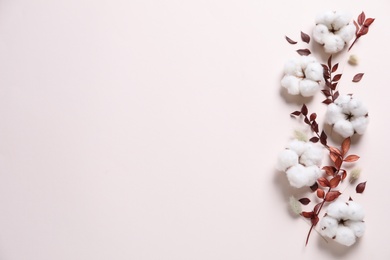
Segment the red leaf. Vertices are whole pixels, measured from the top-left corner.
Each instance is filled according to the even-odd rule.
[[[314,142],[312,143],[316,143],[320,140],[319,139],[318,137],[313,137],[308,141]]]
[[[353,78],[352,82],[359,82],[362,78],[364,74],[365,73],[360,73],[356,74]]]
[[[337,74],[333,77],[332,81],[339,81],[341,78],[342,74]]]
[[[365,19],[365,14],[363,11],[358,17],[358,22],[360,26],[364,24],[363,23]]]
[[[341,180],[344,180],[347,176],[347,172],[344,170],[342,170],[341,176]]]
[[[337,62],[332,68],[332,73],[334,73],[337,69],[339,64]]]
[[[318,211],[322,204],[321,202],[317,204],[314,208],[313,212],[317,213],[318,215]]]
[[[341,194],[339,191],[329,191],[326,195],[325,197],[325,201],[329,202],[333,201],[338,198]]]
[[[299,199],[299,202],[304,205],[308,205],[310,203],[310,199],[306,198],[303,198]]]
[[[316,113],[312,113],[310,116],[310,121],[312,121],[316,119],[317,117]]]
[[[324,187],[330,187],[330,184],[328,180],[324,177],[319,177],[321,178],[317,178],[319,179],[317,180],[319,184],[320,185]]]
[[[311,42],[310,41],[310,36],[308,34],[304,33],[301,31],[301,37],[302,41],[306,42],[307,43]]]
[[[341,152],[338,148],[331,146],[329,146],[329,148],[330,152],[334,153],[339,156],[341,156]]]
[[[296,44],[298,42],[291,40],[293,39],[288,38],[290,37],[285,36],[285,40],[286,39],[288,43],[292,44]]]
[[[310,188],[313,192],[317,190],[318,188],[318,183],[316,182],[311,186],[310,187]]]
[[[333,67],[332,66],[331,63],[332,59],[332,55],[330,55],[330,57],[328,59],[327,63],[329,68]]]
[[[341,156],[344,156],[349,151],[351,142],[351,140],[349,136],[348,138],[344,139],[341,146]]]
[[[291,115],[298,116],[300,116],[301,112],[299,111],[295,111],[291,113]]]
[[[366,182],[361,182],[363,183],[359,183],[356,187],[356,192],[359,193],[363,193],[365,189],[366,185]]]
[[[306,218],[310,218],[310,219],[314,216],[314,212],[307,212],[303,211],[302,213],[301,211],[301,215]]]
[[[368,18],[364,21],[363,25],[364,23],[364,26],[368,26],[367,27],[369,26],[374,22],[375,18]]]
[[[315,215],[311,218],[311,222],[313,226],[316,226],[319,221],[319,217],[316,215]]]
[[[321,169],[324,170],[327,175],[330,176],[334,176],[336,171],[338,170],[334,167],[332,166],[325,166]]]
[[[334,188],[338,186],[341,180],[341,176],[340,175],[336,175],[335,177],[331,179],[329,183],[330,183],[330,188]]]
[[[301,55],[302,56],[307,56],[311,54],[311,51],[308,49],[300,49],[296,51],[298,52],[297,53]]]
[[[343,161],[340,157],[338,157],[335,162],[335,167],[338,169],[340,169],[341,166]]]
[[[306,105],[304,103],[301,109],[301,112],[305,117],[308,113],[308,109]]]
[[[355,26],[355,35],[357,35],[359,28],[359,27],[358,23],[354,20],[353,22]]]
[[[323,130],[320,135],[320,139],[321,145],[322,143],[325,147],[327,144],[327,136]]]
[[[356,155],[351,155],[347,156],[344,160],[346,162],[353,162],[357,161],[360,157]]]
[[[323,101],[321,102],[327,105],[331,104],[332,103],[334,102],[330,99],[326,99]]]
[[[363,25],[359,31],[357,35],[359,37],[364,35],[368,33],[369,28],[368,27]]]
[[[323,199],[325,197],[325,193],[324,190],[320,189],[317,189],[317,196],[318,198]]]
[[[336,91],[333,96],[332,99],[334,101],[339,97],[339,93],[340,92]]]

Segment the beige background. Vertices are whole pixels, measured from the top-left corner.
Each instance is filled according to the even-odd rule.
[[[250,0],[243,1],[217,0],[178,1],[137,0],[74,0],[60,1],[38,0],[0,0],[0,260],[124,259],[139,260],[232,259],[390,259],[388,212],[388,173],[389,115],[386,106],[389,102],[388,82],[390,6],[389,0],[270,1]],[[376,20],[369,33],[356,44],[352,52],[359,56],[361,63],[356,69],[342,62],[343,78],[340,83],[341,93],[353,93],[363,99],[370,110],[371,122],[365,136],[354,140],[353,151],[361,156],[358,166],[363,167],[362,180],[368,180],[367,189],[363,195],[355,195],[352,189],[345,191],[345,196],[351,195],[366,208],[367,232],[357,245],[347,250],[332,243],[327,244],[314,232],[306,249],[304,242],[309,227],[302,219],[292,217],[286,204],[289,196],[302,192],[287,188],[285,177],[274,170],[276,157],[289,140],[296,125],[289,115],[297,106],[294,99],[286,98],[281,94],[279,84],[284,61],[296,55],[295,49],[306,45],[290,46],[284,39],[285,34],[297,40],[301,30],[310,33],[316,13],[327,9],[351,11],[355,17],[363,10]],[[326,107],[320,103],[321,95],[308,101],[309,109],[323,116]],[[350,84],[351,76],[362,71],[366,74],[360,84]]]

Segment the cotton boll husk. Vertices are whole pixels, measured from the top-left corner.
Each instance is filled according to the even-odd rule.
[[[345,119],[345,115],[342,112],[342,108],[333,103],[332,103],[328,105],[325,117],[326,122],[331,125],[335,124],[337,121]]]
[[[325,51],[327,53],[333,54],[338,52],[342,50],[344,47],[345,43],[339,36],[332,34],[330,34],[323,38],[323,39]]]
[[[313,31],[313,37],[316,42],[320,44],[324,44],[324,39],[330,34],[328,29],[327,26],[326,26],[322,24],[317,24],[319,25],[316,25]]]
[[[291,186],[298,188],[300,188],[304,186],[307,186],[308,181],[308,177],[306,173],[306,170],[304,166],[300,164],[296,164],[298,165],[293,166],[286,171],[286,174],[288,179]]]
[[[349,207],[345,202],[338,200],[333,202],[328,206],[327,213],[327,215],[339,220],[345,218],[349,213]]]
[[[323,77],[323,68],[320,63],[316,62],[311,62],[306,66],[305,73],[306,78],[315,81],[320,81]]]
[[[355,33],[355,25],[351,23],[352,24],[348,24],[350,25],[345,26],[335,33],[345,42],[348,42],[354,37]]]
[[[350,246],[354,244],[356,241],[356,237],[353,231],[349,228],[345,226],[339,225],[338,229],[336,234],[335,241],[346,246]]]
[[[316,93],[319,89],[319,84],[318,82],[307,79],[304,79],[300,81],[299,90],[300,90],[300,94],[305,97],[309,97],[315,95]]]
[[[327,216],[326,216],[322,218],[319,223],[320,232],[321,234],[330,238],[332,238],[336,235],[338,227],[338,221],[334,218]]]
[[[285,171],[290,167],[298,164],[298,156],[294,151],[287,149],[286,149],[279,154],[276,166],[277,169],[281,171]]]
[[[345,217],[350,220],[361,221],[362,221],[365,215],[363,207],[359,204],[353,201],[349,201],[348,204],[348,211]]]
[[[313,165],[320,166],[323,158],[323,151],[322,147],[311,143],[307,143],[306,148],[306,149],[303,153],[299,159],[299,162],[304,165],[307,166],[311,166]]]
[[[352,17],[353,16],[349,13],[342,11],[337,11],[335,14],[332,24],[333,24],[333,28],[336,30],[340,30],[340,28],[344,27],[351,21]]]
[[[334,20],[336,16],[336,13],[333,11],[327,11],[317,14],[316,18],[315,19],[316,24],[324,24],[328,26],[328,29],[331,29],[331,24]]]
[[[301,156],[306,149],[306,142],[302,141],[301,141],[294,139],[288,144],[288,148],[293,151],[299,156]]]
[[[349,220],[344,222],[344,225],[350,228],[354,233],[356,237],[362,237],[365,231],[365,223],[362,221],[355,221]]]
[[[354,129],[358,134],[363,135],[366,130],[369,122],[369,118],[367,117],[359,117],[352,120],[351,123]]]
[[[284,73],[289,75],[293,75],[299,77],[304,77],[304,75],[300,64],[298,59],[294,58],[286,62],[284,68]]]
[[[333,125],[333,129],[339,134],[343,137],[346,138],[352,136],[354,133],[354,128],[351,122],[347,120],[339,120]]]
[[[293,95],[297,95],[300,93],[299,86],[301,79],[291,75],[288,75],[284,76],[281,82],[282,87],[286,88],[289,94]]]

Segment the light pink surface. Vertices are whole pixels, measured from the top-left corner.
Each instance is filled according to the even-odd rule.
[[[0,260],[125,259],[137,260],[242,259],[390,259],[388,212],[389,203],[388,188],[389,176],[387,147],[389,141],[388,83],[390,4],[388,0],[364,1],[273,1],[269,2],[255,1],[156,1],[82,0],[52,1],[2,0],[0,7]],[[284,39],[284,34],[298,40],[300,31],[310,32],[316,13],[326,9],[351,11],[356,17],[362,10],[376,19],[368,35],[360,39],[352,51],[362,60],[356,69],[343,63],[342,92],[360,96],[370,109],[371,121],[366,135],[354,144],[354,151],[362,157],[358,165],[363,168],[362,180],[368,180],[366,192],[354,198],[366,207],[367,232],[357,245],[347,250],[325,242],[314,232],[306,249],[304,243],[309,226],[301,219],[293,218],[287,208],[288,197],[296,191],[286,187],[286,177],[274,170],[276,156],[289,140],[295,127],[288,114],[297,108],[295,102],[287,102],[280,92],[279,83],[284,62],[295,55],[295,49],[304,45],[290,46]],[[322,117],[325,110],[318,97],[308,104]],[[365,75],[360,85],[349,83],[352,76],[363,71]]]

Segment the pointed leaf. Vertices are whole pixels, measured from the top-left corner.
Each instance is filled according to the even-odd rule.
[[[329,191],[326,195],[325,197],[325,201],[329,202],[333,201],[338,198],[341,194],[339,191]]]
[[[363,23],[365,19],[365,14],[363,11],[358,17],[358,23],[360,26],[364,24]]]
[[[304,205],[307,205],[311,202],[310,199],[306,198],[303,198],[299,199],[299,202]]]
[[[334,102],[330,99],[326,99],[323,101],[321,102],[327,105],[331,104],[332,103]]]
[[[319,138],[317,137],[312,137],[312,139],[311,137],[309,141],[314,142],[312,143],[317,143],[319,140]]]
[[[313,226],[316,226],[319,221],[319,217],[316,215],[315,215],[311,218],[311,222]]]
[[[341,146],[341,155],[344,156],[349,151],[351,142],[351,140],[349,136],[348,138],[344,139]]]
[[[301,114],[301,112],[299,111],[295,111],[291,113],[291,115],[298,116],[302,115]]]
[[[331,166],[325,166],[321,169],[325,171],[325,173],[329,176],[334,176],[337,170],[335,167]]]
[[[346,170],[342,170],[341,175],[341,180],[344,180],[347,176],[347,171]]]
[[[359,37],[360,37],[367,34],[369,30],[369,27],[363,25],[359,31],[357,35]]]
[[[318,184],[316,181],[311,187],[310,185],[310,189],[314,192],[318,189]]]
[[[322,143],[325,147],[327,144],[327,136],[323,130],[320,135],[320,139],[321,145]]]
[[[310,41],[310,36],[308,34],[304,33],[301,31],[301,37],[302,41],[306,42],[307,43],[311,42]]]
[[[374,22],[375,18],[368,18],[364,21],[363,25],[368,27],[369,26]]]
[[[321,202],[317,204],[314,208],[313,213],[314,211],[317,215],[318,213],[318,211],[322,204]]]
[[[298,49],[297,52],[299,54],[302,56],[307,56],[311,54],[311,51],[308,49]]]
[[[296,44],[297,42],[293,40],[286,36],[285,35],[285,39],[286,39],[288,43],[292,44]]]
[[[353,162],[357,161],[360,157],[356,155],[351,155],[347,156],[344,160],[346,162]]]
[[[332,72],[333,74],[336,70],[337,72],[338,65],[340,64],[336,63],[332,68]]]
[[[318,198],[323,199],[325,197],[325,193],[324,190],[320,189],[317,189],[317,196]]]
[[[329,68],[333,67],[332,66],[331,63],[332,59],[332,55],[330,55],[327,62]]]
[[[365,73],[360,73],[356,74],[353,78],[352,82],[359,82],[362,78],[364,74]]]
[[[340,157],[338,157],[335,162],[335,167],[338,169],[340,169],[341,166],[343,161]]]
[[[333,77],[332,81],[339,81],[341,78],[342,74],[337,74]]]
[[[304,103],[301,109],[301,112],[305,117],[308,113],[308,109],[306,105]]]
[[[331,179],[329,183],[330,183],[330,188],[334,188],[338,186],[341,180],[341,176],[340,175],[336,175],[335,177]]]
[[[338,148],[331,146],[329,146],[330,153],[331,152],[332,152],[339,156],[341,156],[341,152]]]
[[[356,187],[356,192],[359,193],[363,193],[365,189],[366,185],[366,182],[361,182],[363,183],[359,183]]]
[[[339,93],[340,92],[336,91],[333,96],[332,99],[334,101],[339,97]]]
[[[324,177],[319,177],[321,178],[317,178],[319,179],[317,180],[320,186],[321,185],[323,187],[330,187],[330,182]]]
[[[310,219],[314,216],[314,212],[306,212],[304,210],[301,214],[302,216],[306,218],[310,218]]]

